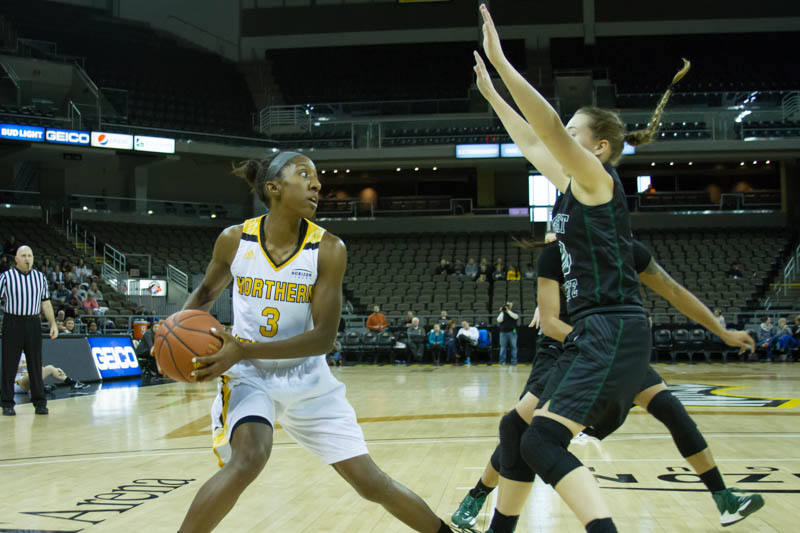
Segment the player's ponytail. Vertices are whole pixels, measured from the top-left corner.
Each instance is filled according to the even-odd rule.
[[[250,191],[256,193],[261,201],[266,205],[268,205],[269,200],[263,187],[258,187],[259,179],[259,174],[263,174],[265,170],[264,167],[260,161],[251,159],[232,164],[232,174],[246,181],[250,187]]]
[[[673,91],[676,85],[689,71],[691,64],[687,59],[683,58],[683,66],[679,72],[674,76],[672,82],[668,87],[658,104],[651,118],[647,128],[627,133],[623,140],[632,146],[638,146],[652,142],[656,137],[664,110]]]

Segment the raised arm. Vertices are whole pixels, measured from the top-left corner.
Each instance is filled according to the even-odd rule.
[[[190,295],[184,305],[183,310],[195,309],[209,311],[224,289],[231,283],[232,279],[230,268],[237,251],[242,232],[242,225],[227,227],[219,236],[215,244],[212,256],[201,283]]]
[[[474,52],[476,64],[474,68],[477,78],[476,84],[481,93],[494,110],[512,140],[520,150],[523,155],[539,172],[550,180],[563,194],[569,183],[569,179],[564,173],[562,167],[554,158],[536,135],[533,129],[502,97],[497,91],[492,82],[482,58],[478,53]]]
[[[222,349],[214,355],[196,358],[196,362],[204,367],[195,371],[197,381],[208,381],[216,378],[238,361],[246,359],[289,359],[319,355],[327,353],[333,345],[337,334],[341,311],[342,299],[342,283],[347,261],[346,247],[341,239],[327,232],[320,243],[318,263],[318,277],[313,289],[311,309],[314,326],[311,330],[285,340],[270,342],[239,343],[227,332],[213,332],[224,341]]]
[[[752,352],[755,348],[755,342],[747,332],[727,329],[723,328],[709,308],[702,303],[698,298],[672,278],[658,263],[652,258],[646,269],[639,273],[640,280],[647,286],[669,301],[671,305],[691,320],[701,325],[723,340],[727,345],[740,348],[740,354],[748,349]]]
[[[498,34],[487,7],[482,4],[480,10],[484,21],[483,28],[483,44],[486,55],[501,77],[523,115],[545,147],[567,175],[572,177],[585,192],[591,197],[592,203],[604,203],[610,199],[613,188],[613,181],[610,175],[606,172],[598,158],[580,145],[565,128],[558,114],[541,94],[525,80],[521,74],[516,71],[504,55]]]

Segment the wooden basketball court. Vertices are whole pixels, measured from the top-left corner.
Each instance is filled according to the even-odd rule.
[[[0,417],[0,479],[6,496],[0,501],[0,531],[175,532],[198,487],[218,469],[211,448],[209,409],[216,389],[214,384],[190,385],[173,383],[146,387],[103,387],[96,393],[49,402],[50,416],[34,416],[31,404],[17,406],[17,417]],[[372,455],[382,468],[420,495],[446,521],[468,489],[474,485],[496,444],[499,416],[516,403],[531,366],[511,367],[348,367],[335,370],[359,416]],[[728,485],[765,494],[766,504],[762,510],[728,530],[755,532],[799,531],[800,466],[800,364],[763,364],[657,365],[657,369],[677,391],[708,440]],[[718,513],[710,495],[681,458],[664,426],[643,411],[635,408],[624,426],[604,442],[573,443],[570,449],[595,471],[620,532],[696,532],[721,530]],[[245,493],[217,531],[314,532],[403,532],[409,530],[376,505],[361,500],[339,476],[277,429],[272,457],[263,474]],[[526,532],[583,532],[582,526],[551,489],[538,480],[516,531]],[[488,528],[492,508],[487,505],[476,526],[482,531]]]

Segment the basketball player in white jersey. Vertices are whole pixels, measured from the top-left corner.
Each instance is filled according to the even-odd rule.
[[[199,490],[182,524],[181,533],[211,531],[233,507],[239,496],[264,468],[272,447],[274,423],[279,422],[296,441],[331,466],[366,499],[376,502],[416,531],[431,533],[451,531],[417,495],[388,477],[370,458],[354,411],[345,398],[345,386],[332,376],[324,358],[334,342],[340,319],[343,277],[346,265],[346,248],[341,240],[308,220],[315,212],[321,186],[312,160],[296,152],[281,152],[269,162],[248,161],[235,169],[233,173],[243,177],[270,210],[268,214],[228,228],[219,236],[202,284],[190,296],[184,308],[209,310],[224,288],[233,281],[234,324],[232,333],[213,331],[225,342],[217,354],[197,358],[197,381],[219,380],[219,393],[212,407],[214,450],[222,468]]]

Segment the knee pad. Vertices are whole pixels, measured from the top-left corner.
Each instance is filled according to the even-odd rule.
[[[545,417],[535,417],[531,425],[522,437],[521,452],[524,459],[533,470],[547,483],[554,487],[564,476],[582,465],[578,459],[566,450],[572,438],[572,432],[563,425],[556,421]]]
[[[707,448],[707,444],[702,435],[684,407],[676,397],[666,390],[655,395],[648,404],[647,409],[653,416],[665,425],[670,432],[679,451],[683,457],[689,457]]]
[[[499,473],[501,470],[501,448],[499,444],[495,449],[490,459],[490,463],[493,469]]]
[[[504,478],[521,482],[533,482],[535,478],[535,473],[522,457],[520,450],[522,437],[529,425],[522,419],[516,409],[513,409],[500,420],[500,447],[501,451],[500,462],[501,467],[500,473]]]

